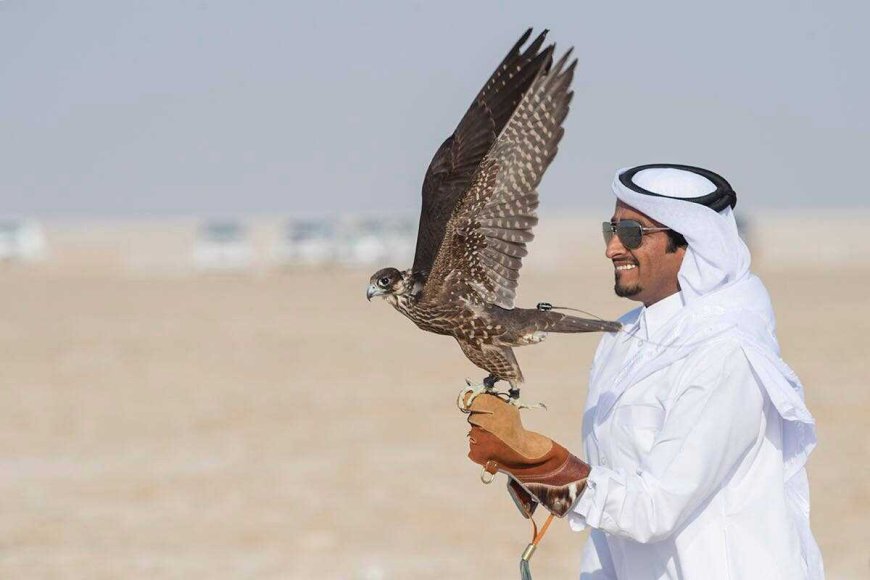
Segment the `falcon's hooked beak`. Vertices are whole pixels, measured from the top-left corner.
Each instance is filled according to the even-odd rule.
[[[376,296],[382,295],[384,292],[374,284],[370,284],[367,289],[366,294],[367,301],[371,301],[372,298]]]

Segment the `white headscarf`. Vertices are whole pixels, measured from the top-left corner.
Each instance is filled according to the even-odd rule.
[[[641,193],[625,186],[618,177],[628,169],[619,169],[613,182],[613,191],[619,200],[684,236],[688,244],[678,276],[684,304],[680,312],[667,322],[654,344],[647,344],[638,356],[626,365],[612,384],[597,384],[598,372],[593,365],[589,387],[599,392],[596,416],[599,422],[607,415],[622,391],[653,373],[691,354],[700,343],[727,337],[738,340],[772,403],[783,418],[783,452],[787,497],[801,536],[802,549],[810,579],[824,578],[821,555],[809,528],[809,489],[804,465],[816,442],[814,421],[803,400],[803,387],[795,373],[780,357],[780,350],[775,333],[775,319],[769,295],[761,281],[749,271],[750,257],[748,249],[739,236],[731,206],[719,212],[688,199],[708,195],[717,188],[712,181],[696,173],[674,167],[657,167],[639,170],[632,176],[631,183],[655,195]],[[606,360],[616,335],[605,335],[595,360]]]

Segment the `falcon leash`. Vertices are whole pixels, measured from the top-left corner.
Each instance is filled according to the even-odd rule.
[[[637,336],[637,328],[632,333],[624,329],[621,329],[616,332],[627,334],[630,338],[662,348],[680,348],[688,346],[702,345],[704,341],[700,341],[696,343],[675,344],[673,345],[659,343]],[[555,306],[547,302],[540,302],[535,307],[540,311],[546,312],[553,310],[564,310],[578,312],[601,321],[606,321],[606,320],[594,314],[587,311],[571,307],[559,306]]]
[[[548,516],[539,533],[533,518],[529,517],[533,527],[533,537],[532,541],[526,548],[522,554],[520,562],[520,570],[521,580],[532,580],[530,565],[529,561],[535,552],[539,543],[543,538],[555,516],[552,512]]]
[[[521,580],[532,580],[530,565],[530,561],[556,515],[550,512],[539,531],[536,521],[531,513],[528,514],[528,519],[532,527],[532,540],[526,547],[522,553],[519,565]],[[493,474],[484,468],[481,474],[481,481],[488,486],[492,482],[494,478]],[[491,477],[484,477],[487,473]]]

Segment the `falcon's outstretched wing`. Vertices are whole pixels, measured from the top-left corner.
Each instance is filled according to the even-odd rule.
[[[523,52],[519,50],[532,34],[530,28],[521,37],[494,72],[476,97],[455,131],[439,148],[431,162],[424,179],[422,190],[422,207],[412,271],[419,282],[423,282],[431,269],[443,239],[446,225],[463,193],[467,191],[482,159],[490,150],[518,105],[540,71],[550,63],[553,47],[549,46],[539,53],[548,31],[543,31]]]
[[[473,301],[494,304],[508,309],[513,308],[521,260],[527,254],[526,243],[533,239],[532,228],[538,223],[535,213],[538,203],[537,186],[556,153],[564,130],[561,125],[567,114],[573,93],[569,90],[576,64],[576,58],[567,66],[570,49],[550,71],[537,77],[491,150],[485,157],[470,186],[458,203],[446,227],[445,235],[422,294],[426,301],[462,296]]]

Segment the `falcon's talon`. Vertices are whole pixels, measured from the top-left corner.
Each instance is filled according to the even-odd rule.
[[[519,398],[515,398],[511,397],[508,401],[511,405],[513,405],[519,409],[537,409],[548,410],[545,404],[541,402],[527,403]]]
[[[486,384],[474,385],[470,380],[466,379],[467,386],[460,391],[457,398],[457,405],[460,410],[465,413],[469,413],[471,412],[470,408],[473,401],[476,397],[482,394],[490,394],[499,395],[492,387],[488,387]]]

